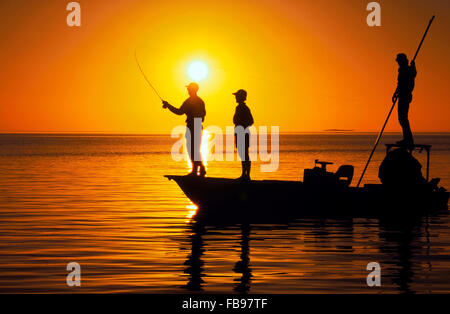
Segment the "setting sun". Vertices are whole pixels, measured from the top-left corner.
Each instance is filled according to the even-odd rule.
[[[202,61],[193,61],[188,67],[187,71],[190,78],[196,81],[200,81],[205,79],[208,75],[209,71],[208,66]]]

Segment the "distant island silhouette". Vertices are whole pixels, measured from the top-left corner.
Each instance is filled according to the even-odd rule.
[[[354,132],[354,130],[352,129],[326,129],[322,131],[326,132]]]

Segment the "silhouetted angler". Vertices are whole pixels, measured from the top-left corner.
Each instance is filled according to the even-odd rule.
[[[414,88],[415,78],[417,74],[414,61],[412,61],[410,66],[406,55],[403,53],[399,53],[396,58],[396,60],[399,66],[398,73],[398,81],[397,88],[393,96],[393,101],[398,97],[398,119],[403,131],[403,140],[398,142],[398,144],[410,145],[414,145],[413,137],[410,126],[408,117],[409,105],[412,100],[412,92]]]
[[[237,104],[235,112],[233,119],[233,123],[235,124],[235,143],[237,147],[238,153],[242,161],[242,172],[241,179],[250,179],[251,162],[249,156],[250,134],[249,130],[247,128],[252,125],[254,121],[251,112],[249,108],[245,103],[247,96],[247,92],[243,88],[234,93],[236,100]]]
[[[186,114],[187,117],[186,122],[187,126],[186,135],[186,142],[189,156],[192,162],[193,169],[189,175],[199,175],[203,177],[205,176],[206,172],[205,168],[202,162],[200,151],[201,146],[202,128],[202,123],[206,114],[205,105],[204,101],[197,95],[200,86],[196,83],[191,83],[186,86],[190,97],[184,101],[181,107],[177,108],[171,105],[167,101],[163,101],[163,108],[167,108],[175,114],[180,115]]]

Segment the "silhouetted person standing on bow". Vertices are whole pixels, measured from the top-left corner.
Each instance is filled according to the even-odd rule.
[[[412,100],[412,92],[414,88],[416,74],[417,74],[414,61],[412,61],[410,66],[406,55],[403,53],[399,53],[396,58],[396,60],[399,66],[398,73],[398,83],[397,88],[393,96],[393,103],[397,97],[398,99],[398,119],[403,131],[403,140],[396,143],[408,146],[414,144],[413,137],[410,126],[408,117],[409,105]]]
[[[205,168],[202,162],[200,151],[201,146],[202,128],[202,123],[206,114],[205,105],[204,101],[197,95],[199,89],[199,85],[193,82],[186,86],[190,97],[184,101],[181,107],[177,108],[171,105],[167,101],[163,101],[163,108],[167,108],[175,114],[180,115],[186,114],[187,117],[186,122],[187,126],[186,133],[186,142],[189,156],[192,162],[192,171],[188,174],[196,176],[199,175],[203,177],[205,176],[206,172]]]
[[[234,125],[235,123],[235,143],[240,157],[242,161],[242,174],[240,178],[250,180],[251,161],[249,155],[250,137],[250,133],[248,129],[254,122],[251,112],[249,108],[245,103],[247,96],[247,91],[241,89],[234,93],[236,100],[237,104],[233,120]]]

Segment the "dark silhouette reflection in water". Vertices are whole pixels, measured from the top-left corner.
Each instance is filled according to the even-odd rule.
[[[204,283],[203,276],[203,266],[204,262],[200,259],[204,251],[203,245],[203,241],[202,237],[206,232],[206,228],[201,224],[195,223],[190,225],[191,231],[192,232],[190,236],[192,246],[191,247],[191,252],[188,256],[186,261],[185,261],[184,265],[189,266],[183,271],[189,275],[189,279],[188,283],[184,286],[187,290],[194,291],[199,291],[203,290],[201,285]]]
[[[236,273],[242,274],[241,279],[235,279],[236,283],[237,282],[233,290],[240,293],[247,293],[250,289],[250,284],[252,275],[250,267],[250,257],[249,259],[250,248],[249,244],[250,240],[250,224],[241,224],[241,250],[240,259],[235,265],[233,269]]]
[[[349,218],[343,218],[341,219],[317,219],[311,220],[312,227],[310,232],[314,237],[317,242],[321,242],[325,244],[330,242],[335,236],[330,228],[334,227],[339,229],[339,243],[335,245],[335,249],[341,252],[354,252],[353,243],[354,228],[353,219]]]
[[[189,231],[191,231],[190,237],[191,247],[191,251],[184,263],[188,267],[183,271],[189,275],[188,283],[182,287],[190,291],[203,291],[202,284],[206,283],[203,279],[204,263],[202,256],[205,251],[203,237],[206,233],[206,227],[201,223],[195,222],[190,225]],[[250,248],[249,244],[250,238],[250,224],[241,224],[241,238],[240,245],[241,247],[240,260],[236,262],[232,270],[242,276],[234,281],[236,281],[234,291],[241,293],[247,293],[250,289],[250,284],[252,276],[250,265],[250,260],[249,256]]]
[[[394,292],[404,293],[427,292],[434,290],[434,281],[428,281],[427,276],[439,277],[439,266],[436,272],[432,273],[431,262],[445,258],[445,252],[434,251],[430,257],[430,243],[428,217],[413,216],[398,218],[342,218],[338,219],[308,218],[275,221],[238,222],[233,219],[199,219],[188,224],[190,252],[185,263],[188,267],[184,270],[189,276],[187,284],[183,287],[191,291],[216,290],[218,286],[217,279],[221,274],[233,282],[233,292],[246,294],[273,284],[283,286],[287,283],[298,291],[306,292],[315,291],[337,293],[341,291],[358,291],[367,293]],[[381,287],[366,287],[366,265],[371,262],[378,262],[381,267]],[[214,278],[209,284],[205,280],[204,263],[213,268]],[[236,247],[238,241],[238,256],[226,253],[222,256],[216,252],[229,252]],[[438,226],[441,216],[430,216],[432,220],[431,227]],[[445,280],[442,278],[444,286],[437,287],[437,291],[445,291]],[[231,269],[236,275],[232,280],[228,273]],[[275,251],[279,259],[270,260]],[[206,250],[204,241],[206,234],[208,243]],[[251,262],[250,250],[255,256]],[[207,250],[213,254],[203,255]]]
[[[422,235],[422,220],[418,218],[415,219],[412,218],[408,219],[396,220],[380,219],[379,224],[380,231],[379,233],[380,243],[385,244],[379,246],[380,252],[387,254],[391,256],[390,261],[385,263],[393,267],[389,275],[399,291],[402,293],[413,293],[411,286],[414,280],[414,266],[412,261],[416,251],[421,251],[420,238]],[[426,249],[427,256],[430,249]]]

